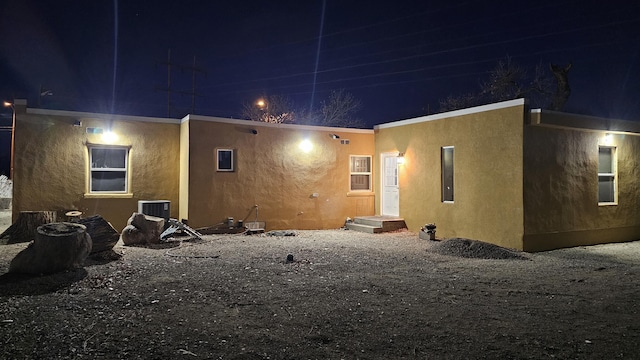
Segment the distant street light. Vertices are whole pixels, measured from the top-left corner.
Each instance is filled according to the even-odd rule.
[[[266,118],[265,120],[266,122],[270,122],[269,115],[269,103],[263,99],[259,99],[256,103],[256,104],[261,110],[265,111]]]

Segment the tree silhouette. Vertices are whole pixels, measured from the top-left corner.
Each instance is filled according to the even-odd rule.
[[[450,96],[440,101],[440,111],[448,111],[495,102],[527,97],[531,106],[561,111],[570,96],[568,73],[571,68],[571,63],[564,67],[559,67],[552,64],[548,67],[538,64],[532,72],[518,64],[512,62],[510,56],[504,60],[500,60],[490,72],[488,79],[481,84],[478,92],[472,92],[459,96]]]

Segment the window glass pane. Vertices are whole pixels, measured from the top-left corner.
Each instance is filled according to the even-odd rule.
[[[442,151],[442,201],[454,201],[454,167],[453,158],[454,148],[443,148]]]
[[[397,157],[385,157],[385,167],[384,186],[398,186],[398,176]]]
[[[117,149],[95,148],[91,148],[91,168],[112,168],[125,169],[126,165],[126,155],[127,149]]]
[[[359,157],[353,156],[355,157],[351,157],[351,172],[370,172],[370,157]]]
[[[217,169],[220,170],[232,171],[233,169],[233,150],[220,149],[216,152],[218,152],[218,162]]]
[[[371,190],[371,156],[350,156],[350,190]]]
[[[91,191],[96,192],[122,192],[126,191],[126,172],[118,171],[91,171]]]
[[[615,202],[615,182],[613,176],[599,176],[598,191],[598,202]]]
[[[613,169],[612,164],[613,164],[612,157],[613,159],[612,152],[613,148],[599,147],[598,170],[599,173],[613,173]]]
[[[351,190],[369,190],[370,188],[370,175],[351,175]]]

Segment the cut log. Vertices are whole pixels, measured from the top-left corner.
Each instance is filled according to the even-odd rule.
[[[38,227],[45,224],[56,222],[56,211],[21,211],[15,222],[0,235],[0,240],[2,240],[8,244],[27,242],[31,241],[35,239]]]
[[[90,236],[93,244],[91,254],[95,253],[110,250],[113,248],[120,238],[120,233],[108,222],[100,215],[95,215],[90,217],[77,219],[73,222],[86,226],[87,232]]]
[[[84,225],[73,223],[62,222],[60,223],[52,223],[43,225],[37,228],[36,236],[33,243],[16,255],[10,264],[9,273],[44,274],[49,274],[81,267],[91,251],[92,243]]]
[[[137,213],[133,213],[127,223],[128,225],[122,230],[122,240],[125,245],[148,244],[156,244],[161,242],[161,235],[164,230],[164,226],[165,222],[163,218]]]

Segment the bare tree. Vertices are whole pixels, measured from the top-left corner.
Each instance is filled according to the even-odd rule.
[[[467,93],[460,96],[454,96],[450,95],[446,98],[439,101],[440,111],[444,112],[476,106],[481,104],[479,95],[475,93]]]
[[[341,127],[361,128],[365,126],[361,120],[356,118],[355,115],[362,105],[352,94],[342,89],[332,91],[328,99],[322,102],[320,108],[312,111],[308,108],[299,108],[294,110],[293,102],[287,97],[278,95],[270,96],[257,102],[243,104],[242,114],[244,118],[257,121],[276,123],[292,123],[310,125]]]
[[[352,94],[342,89],[332,91],[327,102],[326,100],[322,102],[317,125],[325,126],[342,127],[359,128],[364,126],[363,122],[355,117],[355,115],[361,106],[361,102],[355,98]]]
[[[498,101],[523,97],[530,89],[527,83],[527,70],[517,64],[511,62],[511,58],[507,56],[506,60],[499,61],[495,68],[489,72],[489,80],[482,84],[481,95],[488,96],[491,101]]]
[[[293,108],[293,102],[288,97],[280,95],[272,95],[253,103],[247,103],[243,104],[242,115],[245,118],[253,121],[257,121],[273,123],[293,123],[295,120]]]
[[[525,68],[511,61],[510,57],[497,63],[496,67],[489,72],[489,79],[481,84],[479,92],[475,93],[471,92],[460,96],[452,96],[440,101],[441,111],[447,111],[494,102],[522,98],[527,98],[533,107],[549,108],[560,111],[568,99],[570,92],[567,73],[571,67],[571,63],[563,69],[551,64],[552,75],[548,72],[548,68],[540,64],[536,66],[532,74]]]
[[[559,111],[563,109],[571,93],[571,90],[568,79],[568,73],[572,66],[572,64],[570,63],[563,68],[553,64],[550,64],[550,68],[552,72],[556,79],[557,87],[556,91],[551,101],[550,109]]]

